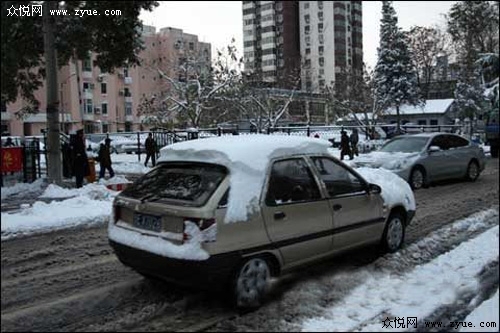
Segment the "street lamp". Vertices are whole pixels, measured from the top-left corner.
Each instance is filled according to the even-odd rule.
[[[64,108],[63,99],[63,85],[72,77],[76,75],[76,72],[71,74],[63,80],[60,84],[60,100],[62,119],[62,131],[65,132],[66,132],[66,119],[65,115],[66,113]]]

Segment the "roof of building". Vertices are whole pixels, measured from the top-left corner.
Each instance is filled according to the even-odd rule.
[[[427,100],[425,105],[416,107],[411,105],[404,105],[400,107],[400,114],[403,115],[429,114],[443,114],[448,111],[448,110],[454,101],[454,99],[438,99],[436,100]],[[385,115],[396,115],[396,108],[389,108],[385,113]]]

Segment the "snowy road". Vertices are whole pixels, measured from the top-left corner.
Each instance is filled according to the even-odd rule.
[[[380,280],[396,277],[411,282],[416,293],[423,284],[404,276],[427,266],[434,270],[445,253],[451,256],[455,252],[449,250],[466,251],[479,265],[471,268],[461,276],[467,283],[454,288],[452,276],[447,281],[444,274],[435,277],[436,284],[445,283],[426,298],[431,298],[447,286],[454,297],[434,297],[435,303],[426,308],[430,313],[420,311],[418,306],[403,315],[420,316],[418,331],[450,331],[450,327],[434,328],[422,326],[424,320],[436,322],[463,321],[472,310],[473,306],[494,295],[498,288],[498,226],[499,183],[498,160],[489,160],[488,167],[476,183],[452,182],[416,192],[417,214],[408,231],[405,248],[396,254],[379,257],[369,248],[331,260],[315,267],[283,278],[276,284],[269,302],[255,312],[244,314],[233,313],[221,299],[208,294],[194,292],[147,280],[124,266],[117,260],[107,242],[106,226],[100,225],[55,231],[50,233],[4,241],[1,244],[1,331],[196,331],[288,331],[325,329],[334,330],[382,330],[382,316],[397,316],[396,310],[389,307],[406,298],[405,294],[397,294],[385,304],[373,303],[371,299],[359,300],[365,294],[363,288],[375,289],[379,287],[373,278]],[[466,248],[468,241],[488,242],[496,238],[497,243],[492,245],[496,252],[474,254]],[[455,222],[478,212],[482,213],[460,222]],[[461,267],[450,267],[450,271],[457,272]]]

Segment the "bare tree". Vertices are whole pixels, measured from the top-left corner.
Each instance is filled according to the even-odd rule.
[[[445,56],[449,54],[449,42],[447,36],[442,30],[437,27],[429,28],[427,27],[413,26],[408,33],[409,47],[412,54],[412,59],[417,75],[417,80],[418,84],[421,88],[421,92],[424,98],[428,99],[430,84],[433,78],[436,67],[437,60],[439,56]]]
[[[213,65],[207,64],[205,58],[193,52],[187,53],[180,64],[168,68],[168,64],[162,69],[160,65],[155,66],[147,65],[149,69],[155,71],[163,81],[163,88],[161,93],[144,98],[138,110],[140,115],[158,122],[165,122],[170,123],[174,120],[188,126],[199,127],[203,120],[207,113],[221,110],[217,107],[225,101],[223,94],[229,94],[241,78],[241,68],[242,60],[237,58],[237,50],[234,44],[234,38],[226,50],[218,50],[217,58]],[[167,69],[173,69],[172,73],[176,73],[177,77],[172,76]]]

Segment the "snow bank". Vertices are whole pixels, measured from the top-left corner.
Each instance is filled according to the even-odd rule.
[[[478,307],[468,315],[464,321],[473,323],[474,327],[461,328],[460,332],[498,332],[498,324],[500,323],[499,314],[499,290],[498,288],[493,297],[485,301]],[[482,322],[484,326],[488,321],[489,323],[494,322],[497,326],[495,327],[480,327]]]
[[[42,191],[42,189],[45,183],[46,179],[44,178],[40,178],[31,183],[18,183],[13,186],[6,187],[2,187],[1,190],[1,199],[3,199],[9,196],[17,194],[23,192],[37,192]]]

